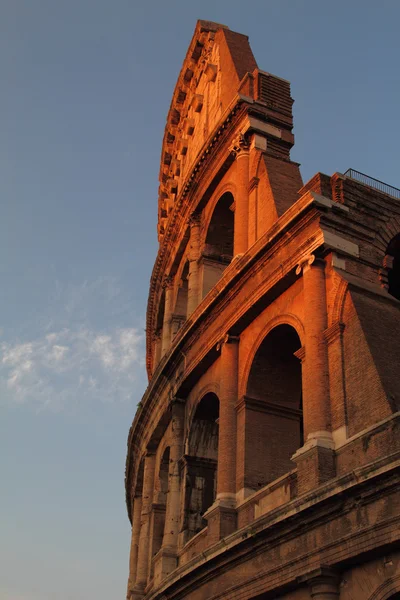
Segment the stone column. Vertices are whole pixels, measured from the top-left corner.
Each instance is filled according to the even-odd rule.
[[[159,330],[154,333],[153,338],[153,370],[154,372],[161,358],[161,346],[162,342],[161,335],[161,330]]]
[[[221,344],[220,371],[220,391],[218,453],[217,478],[217,492],[216,501],[208,511],[205,516],[208,522],[208,545],[211,545],[232,532],[236,529],[236,450],[236,405],[238,397],[238,351],[239,337],[227,335]]]
[[[245,253],[249,247],[248,242],[249,216],[249,144],[245,136],[241,135],[231,150],[236,155],[236,184],[237,188],[235,200],[234,227],[234,256],[240,255]]]
[[[132,530],[131,543],[129,567],[128,592],[127,597],[129,599],[136,580],[137,560],[138,556],[139,540],[141,524],[141,520],[142,498],[138,496],[133,499],[132,524]]]
[[[200,285],[200,273],[199,269],[200,249],[200,228],[201,214],[193,213],[190,218],[189,222],[190,228],[189,257],[188,297],[187,318],[191,315],[198,305],[201,300]]]
[[[305,359],[302,364],[303,410],[304,431],[305,445],[294,454],[293,460],[297,463],[300,494],[313,488],[335,475],[333,450],[334,446],[331,429],[327,343],[324,334],[327,324],[327,315],[325,277],[325,262],[311,254],[297,267],[296,274],[303,273],[304,324],[305,330]]]
[[[170,444],[170,457],[168,479],[168,490],[164,534],[162,547],[157,557],[154,569],[154,581],[156,586],[159,585],[164,578],[177,567],[177,560],[178,540],[180,517],[180,498],[181,492],[180,479],[180,461],[182,457],[183,451],[184,419],[184,402],[176,397],[172,402],[172,406]]]
[[[163,323],[162,336],[162,345],[161,354],[163,357],[169,349],[171,345],[171,323],[173,308],[173,279],[170,277],[165,277],[163,284],[165,291],[165,302]]]
[[[150,516],[153,496],[154,484],[155,458],[155,454],[148,453],[145,458],[144,467],[142,504],[141,511],[141,521],[138,552],[136,578],[135,584],[131,596],[132,600],[137,600],[143,597],[145,588],[147,584],[149,569],[149,532]]]
[[[338,600],[340,593],[339,582],[340,584],[340,578],[335,569],[326,566],[322,566],[313,572],[300,578],[301,582],[307,582],[310,590],[310,595],[313,600]]]
[[[218,460],[217,491],[217,499],[234,506],[236,498],[236,405],[238,398],[238,352],[239,338],[234,336],[227,335],[221,345],[220,372],[220,398],[219,421]]]

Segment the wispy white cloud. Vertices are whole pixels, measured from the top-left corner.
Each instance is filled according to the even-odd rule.
[[[57,293],[61,308],[57,313],[43,315],[40,335],[30,335],[29,339],[0,341],[0,394],[4,401],[22,404],[29,403],[41,409],[61,410],[78,406],[83,402],[126,402],[139,400],[136,382],[140,379],[143,387],[144,361],[144,332],[142,328],[120,326],[118,322],[128,320],[114,316],[123,314],[128,300],[113,278],[98,278],[94,282],[62,288],[58,283]],[[86,316],[96,310],[96,324]],[[103,321],[104,327],[96,326]]]
[[[0,345],[0,380],[7,391],[8,398],[17,403],[32,402],[38,405],[61,409],[69,402],[76,402],[77,396],[103,402],[129,401],[134,395],[133,383],[141,375],[143,367],[143,333],[135,328],[116,329],[106,334],[96,332],[84,327],[77,330],[64,329],[52,332],[32,341],[11,344],[4,342]]]

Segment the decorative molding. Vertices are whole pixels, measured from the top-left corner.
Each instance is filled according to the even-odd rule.
[[[328,345],[332,343],[339,338],[340,338],[345,328],[345,324],[341,322],[335,322],[323,332],[324,337],[328,344]]]
[[[249,194],[250,193],[255,189],[258,187],[260,179],[258,177],[254,177],[250,180],[248,190]]]
[[[301,409],[293,408],[280,404],[244,395],[236,403],[235,407],[238,412],[245,408],[258,412],[280,416],[293,420],[298,420],[303,414]]]
[[[302,259],[297,266],[295,271],[296,275],[300,275],[300,274],[304,273],[304,271],[309,269],[312,264],[314,263],[316,258],[314,254],[310,254]]]
[[[228,334],[226,334],[217,344],[216,348],[218,352],[219,351],[222,350],[222,346],[225,344],[238,344],[240,340],[240,336],[235,336]]]
[[[171,289],[173,285],[174,281],[174,278],[170,275],[165,275],[162,282],[162,288],[166,290],[167,289]]]
[[[249,153],[250,146],[250,142],[248,136],[240,132],[233,141],[229,149],[230,154],[236,158],[237,158],[241,155],[244,155]]]
[[[305,361],[306,354],[306,350],[304,346],[301,347],[301,348],[293,353],[294,356],[299,359],[301,363],[304,363]]]

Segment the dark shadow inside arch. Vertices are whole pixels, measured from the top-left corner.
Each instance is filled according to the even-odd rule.
[[[202,296],[203,298],[217,282],[221,277],[224,270],[231,261],[233,257],[234,245],[234,215],[233,210],[234,196],[229,192],[225,192],[218,201],[214,209],[207,233],[205,243],[202,254],[202,267],[203,279],[202,290]]]
[[[267,335],[257,350],[250,370],[245,399],[246,412],[245,425],[245,487],[255,489],[263,486],[286,473],[295,467],[290,458],[303,443],[302,392],[301,363],[294,354],[301,346],[299,336],[293,327],[284,324],[276,327]]]
[[[182,528],[185,532],[185,542],[205,527],[207,523],[203,516],[206,511],[214,503],[216,496],[216,485],[218,450],[218,434],[219,400],[215,393],[208,393],[202,399],[196,409],[190,428],[184,462],[184,479],[185,483],[184,500],[184,519]]]
[[[397,299],[400,300],[400,233],[393,238],[389,244],[386,252],[385,261],[388,272],[388,292]]]
[[[151,556],[154,556],[160,549],[162,545],[165,527],[166,509],[168,489],[168,481],[170,454],[170,449],[168,446],[164,451],[160,461],[158,476],[155,487],[155,492],[152,505],[153,513],[151,536]],[[150,568],[153,569],[153,564]]]
[[[187,260],[182,272],[178,287],[175,305],[172,317],[171,328],[172,340],[187,319],[188,301],[188,287],[189,267],[189,263]]]

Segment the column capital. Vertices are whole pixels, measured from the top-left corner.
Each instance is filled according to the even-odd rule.
[[[305,575],[298,579],[309,585],[312,598],[320,599],[321,598],[328,600],[339,596],[339,592],[340,576],[337,570],[331,567],[320,565],[322,566]]]
[[[189,228],[195,227],[199,227],[201,222],[201,213],[199,212],[192,212],[189,217],[187,221],[188,225],[191,227]]]
[[[169,399],[169,406],[171,409],[173,411],[180,408],[185,406],[185,400],[176,396],[175,395],[171,393],[171,395]]]
[[[152,337],[152,341],[155,342],[159,341],[161,338],[161,330],[157,330],[153,332]]]
[[[249,139],[247,135],[240,132],[233,140],[229,150],[232,156],[236,159],[243,156],[248,156],[250,148],[250,143]]]
[[[162,288],[165,289],[170,289],[172,286],[174,281],[172,276],[170,275],[165,275],[162,282]]]
[[[296,275],[300,275],[310,269],[312,265],[319,267],[325,267],[325,263],[324,259],[318,257],[313,254],[309,254],[302,258],[296,268]]]
[[[225,335],[217,344],[217,348],[216,346],[217,351],[221,350],[224,345],[227,344],[238,344],[240,340],[240,337],[229,334],[225,334]]]

